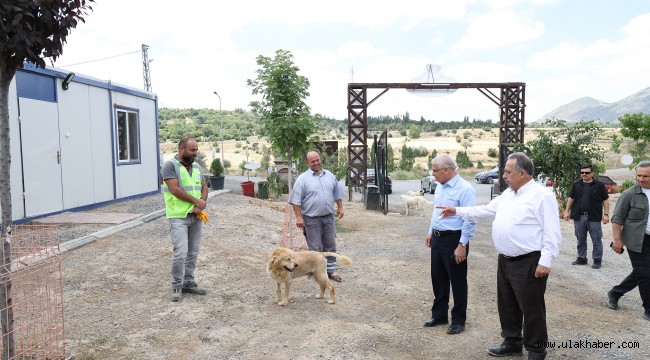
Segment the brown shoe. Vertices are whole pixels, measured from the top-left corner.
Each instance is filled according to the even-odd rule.
[[[331,274],[333,275],[328,275],[329,279],[330,279],[336,282],[341,282],[342,280],[342,279],[339,275],[335,274]]]

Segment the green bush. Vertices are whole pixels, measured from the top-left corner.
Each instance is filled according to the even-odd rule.
[[[635,185],[636,184],[634,181],[630,180],[624,180],[622,183],[621,188],[621,192]]]
[[[221,159],[217,158],[212,161],[210,168],[210,173],[214,176],[220,177],[223,176],[224,172],[224,168],[221,162]]]

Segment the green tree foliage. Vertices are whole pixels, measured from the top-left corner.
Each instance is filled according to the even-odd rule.
[[[397,170],[397,165],[396,167],[395,160],[394,151],[391,144],[388,144],[387,151],[387,169],[389,173]]]
[[[270,167],[271,163],[271,153],[269,148],[264,145],[263,145],[261,150],[262,156],[261,162],[260,162],[262,170],[263,169],[267,169]]]
[[[200,151],[197,154],[196,160],[195,160],[201,167],[204,171],[207,168],[206,163],[206,158],[207,160],[206,154]]]
[[[620,153],[620,147],[622,143],[622,139],[617,134],[613,134],[611,138],[611,150],[615,153]]]
[[[435,148],[428,157],[428,164],[430,164],[433,158],[435,158],[438,154],[437,150]]]
[[[0,2],[0,204],[2,205],[0,229],[0,238],[9,240],[11,234],[12,212],[10,167],[11,163],[9,111],[9,88],[18,68],[22,68],[25,60],[41,68],[45,67],[45,57],[54,61],[61,55],[71,29],[76,28],[79,21],[85,22],[84,17],[91,8],[90,4],[95,0],[57,0],[39,1],[27,0],[17,1],[4,1]],[[12,307],[7,305],[0,311],[2,320],[2,351],[3,359],[16,358],[14,335],[14,317]],[[0,295],[0,304],[11,304],[11,278],[3,270],[3,278],[7,278]],[[10,241],[4,241],[2,261],[8,265],[11,261],[10,256],[11,252]]]
[[[402,153],[401,160],[400,158],[399,165],[399,169],[402,170],[408,171],[412,169],[415,162],[415,157],[412,149],[408,147],[404,144],[401,149]]]
[[[619,119],[621,126],[621,134],[626,137],[631,138],[637,141],[637,142],[630,151],[634,158],[634,164],[642,160],[647,160],[649,157],[650,150],[648,146],[650,143],[650,114],[636,113],[634,114],[626,114]]]
[[[416,139],[420,138],[421,134],[421,131],[419,126],[415,124],[414,124],[410,126],[409,132],[409,136],[414,139]]]
[[[569,124],[552,120],[549,125],[555,129],[548,131],[541,129],[536,129],[537,139],[516,146],[515,151],[523,151],[533,160],[535,167],[535,175],[543,175],[551,179],[561,211],[564,206],[572,185],[573,181],[580,178],[580,166],[586,163],[594,163],[603,159],[603,150],[595,141],[598,136],[602,134],[602,129],[600,125],[594,122],[581,122],[574,124]]]
[[[497,150],[493,148],[489,148],[487,153],[488,157],[495,158],[499,157],[498,156],[498,152]]]
[[[315,130],[315,121],[310,115],[310,109],[304,101],[309,95],[309,80],[305,77],[298,74],[299,69],[293,62],[293,55],[288,51],[280,49],[276,51],[274,58],[266,57],[261,55],[257,57],[258,70],[256,79],[247,79],[247,85],[253,88],[252,95],[262,95],[261,100],[251,102],[251,106],[257,114],[260,114],[266,132],[273,147],[281,151],[286,155],[287,162],[290,166],[295,158],[299,158],[306,153],[308,141]],[[291,188],[291,171],[290,171],[289,184]]]
[[[458,167],[462,169],[472,168],[473,164],[469,158],[469,157],[466,151],[459,151],[456,155],[456,162]]]
[[[476,168],[479,169],[483,169],[484,167],[483,163],[479,160],[477,163]]]

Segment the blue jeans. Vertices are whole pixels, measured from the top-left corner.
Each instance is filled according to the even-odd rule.
[[[587,215],[580,215],[579,220],[574,220],[575,234],[577,241],[577,256],[583,259],[587,259],[587,232],[590,236],[593,244],[592,258],[596,261],[601,261],[603,253],[602,236],[602,232],[601,223],[589,221]]]
[[[173,248],[172,259],[172,288],[181,287],[185,284],[194,282],[194,273],[196,266],[197,257],[200,249],[201,241],[201,233],[203,222],[197,218],[195,214],[191,213],[185,218],[169,218],[170,230]]]

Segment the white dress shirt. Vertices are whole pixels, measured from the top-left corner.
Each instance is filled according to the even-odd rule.
[[[561,238],[558,204],[554,193],[531,179],[516,192],[509,188],[486,205],[481,206],[456,208],[456,214],[465,219],[474,221],[483,218],[495,216],[492,227],[493,242],[498,253],[511,257],[522,255],[535,251],[541,251],[541,256],[538,263],[543,266],[550,267],[553,259],[558,256]]]

